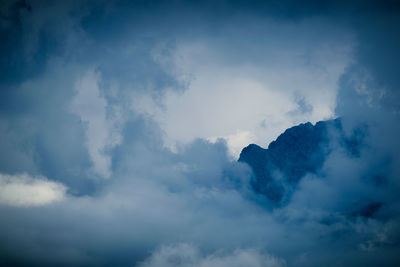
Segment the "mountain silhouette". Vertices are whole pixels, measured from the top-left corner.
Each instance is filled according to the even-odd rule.
[[[269,200],[277,205],[282,205],[287,202],[299,181],[308,173],[315,174],[320,170],[324,163],[327,156],[331,151],[330,144],[334,141],[348,152],[349,155],[354,157],[358,156],[360,147],[364,136],[362,131],[355,131],[349,138],[345,135],[342,127],[341,118],[318,122],[314,125],[309,122],[292,127],[288,129],[283,133],[265,149],[255,144],[250,144],[242,150],[238,161],[246,163],[250,166],[253,172],[253,176],[251,182],[251,186],[256,193],[264,195]]]

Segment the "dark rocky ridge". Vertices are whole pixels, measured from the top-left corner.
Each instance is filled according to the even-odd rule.
[[[320,170],[327,156],[330,152],[329,144],[332,138],[337,138],[338,143],[352,156],[357,156],[363,135],[359,132],[355,132],[352,137],[346,137],[343,131],[340,118],[335,120],[321,121],[313,125],[310,123],[301,124],[288,129],[283,133],[265,149],[255,144],[251,144],[243,149],[239,158],[239,162],[247,163],[253,171],[253,177],[251,181],[251,185],[254,191],[263,195],[272,202],[278,205],[284,204],[287,202],[300,179],[308,173],[315,173]]]

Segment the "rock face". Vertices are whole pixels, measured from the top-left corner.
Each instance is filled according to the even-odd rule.
[[[359,157],[362,144],[368,131],[367,127],[356,128],[350,136],[346,136],[343,130],[340,118],[334,120],[322,121],[315,124],[307,123],[296,126],[288,129],[282,134],[265,149],[255,144],[251,144],[243,149],[240,155],[239,161],[246,163],[251,167],[253,174],[251,185],[255,192],[264,196],[272,203],[272,207],[278,207],[287,204],[299,181],[308,173],[315,174],[322,179],[324,175],[319,172],[331,150],[339,148],[350,157]],[[344,215],[350,218],[363,217],[371,217],[386,204],[378,200],[366,199],[360,199],[360,200],[350,204],[341,211]],[[380,182],[383,178],[374,178],[378,187]]]
[[[335,118],[335,120],[323,121],[316,123],[315,126],[308,122],[288,129],[282,134],[265,149],[255,144],[251,144],[243,149],[240,155],[239,161],[247,163],[252,168],[254,176],[251,184],[255,192],[264,195],[270,200],[275,203],[284,203],[290,195],[294,187],[305,174],[317,172],[322,166],[329,151],[329,135],[330,130],[341,133],[339,135],[343,137],[343,143],[348,143],[349,148],[356,151],[357,141],[345,141],[340,120]]]

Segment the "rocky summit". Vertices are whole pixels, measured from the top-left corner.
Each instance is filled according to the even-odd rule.
[[[318,172],[322,167],[327,155],[331,152],[330,143],[334,140],[350,154],[356,157],[362,137],[357,131],[350,137],[346,137],[343,131],[340,118],[335,120],[320,121],[314,125],[308,122],[288,129],[283,133],[265,149],[255,144],[251,144],[244,148],[241,153],[238,161],[246,163],[252,168],[253,176],[251,183],[254,191],[265,196],[271,201],[276,204],[283,204],[288,201],[296,185],[306,174]]]

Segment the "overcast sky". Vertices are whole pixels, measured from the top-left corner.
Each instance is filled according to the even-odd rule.
[[[396,1],[129,1],[8,1],[0,1],[0,214],[0,264],[14,266],[306,266],[394,265],[400,261],[396,253],[400,241],[399,200],[398,196],[400,165],[399,149],[400,77],[398,69],[400,40],[400,7]],[[264,207],[249,185],[251,169],[237,160],[242,148],[251,143],[266,147],[286,129],[301,123],[332,119],[341,116],[346,133],[367,125],[368,129],[360,158],[349,158],[332,142],[333,154],[327,159],[320,177],[309,176],[301,183],[289,205],[272,210]],[[386,202],[383,219],[350,220],[342,215],[356,197]],[[364,181],[364,176],[384,176],[388,184],[378,189]],[[328,216],[332,224],[322,223]]]

